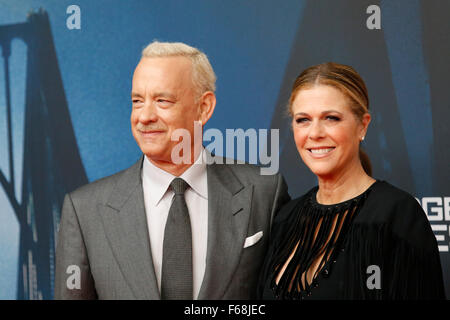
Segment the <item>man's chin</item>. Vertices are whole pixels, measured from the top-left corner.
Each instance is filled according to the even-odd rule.
[[[166,150],[157,145],[155,146],[154,144],[148,143],[140,143],[139,146],[142,153],[147,156],[147,158],[151,159],[155,159],[164,158],[165,154],[166,154]]]
[[[171,155],[167,156],[164,152],[157,152],[145,150],[141,150],[148,160],[158,163],[166,162],[168,163],[172,162],[170,156]]]

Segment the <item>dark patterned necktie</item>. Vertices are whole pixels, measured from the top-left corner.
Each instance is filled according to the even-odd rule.
[[[192,257],[192,237],[190,219],[189,214],[184,195],[185,191],[189,186],[182,178],[175,178],[170,185],[175,194],[172,204],[169,211],[164,233],[163,252],[161,282],[161,298],[164,300],[178,300],[182,299],[189,300],[193,300],[193,280]]]

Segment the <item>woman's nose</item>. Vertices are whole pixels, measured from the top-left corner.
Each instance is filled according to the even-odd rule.
[[[310,127],[309,136],[310,139],[319,139],[324,137],[324,132],[323,124],[320,123],[320,121],[313,121]]]

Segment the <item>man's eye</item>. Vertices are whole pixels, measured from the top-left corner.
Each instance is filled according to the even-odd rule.
[[[157,99],[156,101],[159,106],[164,107],[168,107],[172,105],[174,103],[170,100],[164,99]]]

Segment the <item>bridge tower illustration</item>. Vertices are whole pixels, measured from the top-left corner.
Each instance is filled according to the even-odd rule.
[[[5,173],[0,171],[0,187],[3,188],[20,226],[19,265],[17,284],[17,299],[53,299],[55,249],[62,202],[65,194],[88,182],[78,149],[59,68],[48,15],[43,9],[28,15],[26,22],[0,26],[0,44],[4,71],[5,92],[6,110],[0,110],[6,113],[7,150],[0,150],[7,155],[9,166],[9,180]],[[11,89],[15,84],[11,83],[10,66],[10,58],[13,54],[11,43],[14,39],[21,39],[27,46],[25,85],[24,99],[25,103],[24,116],[22,179],[18,182],[15,178],[13,138],[14,132],[11,117],[13,105],[11,99]],[[18,183],[22,191],[22,201],[18,200],[15,193]]]

